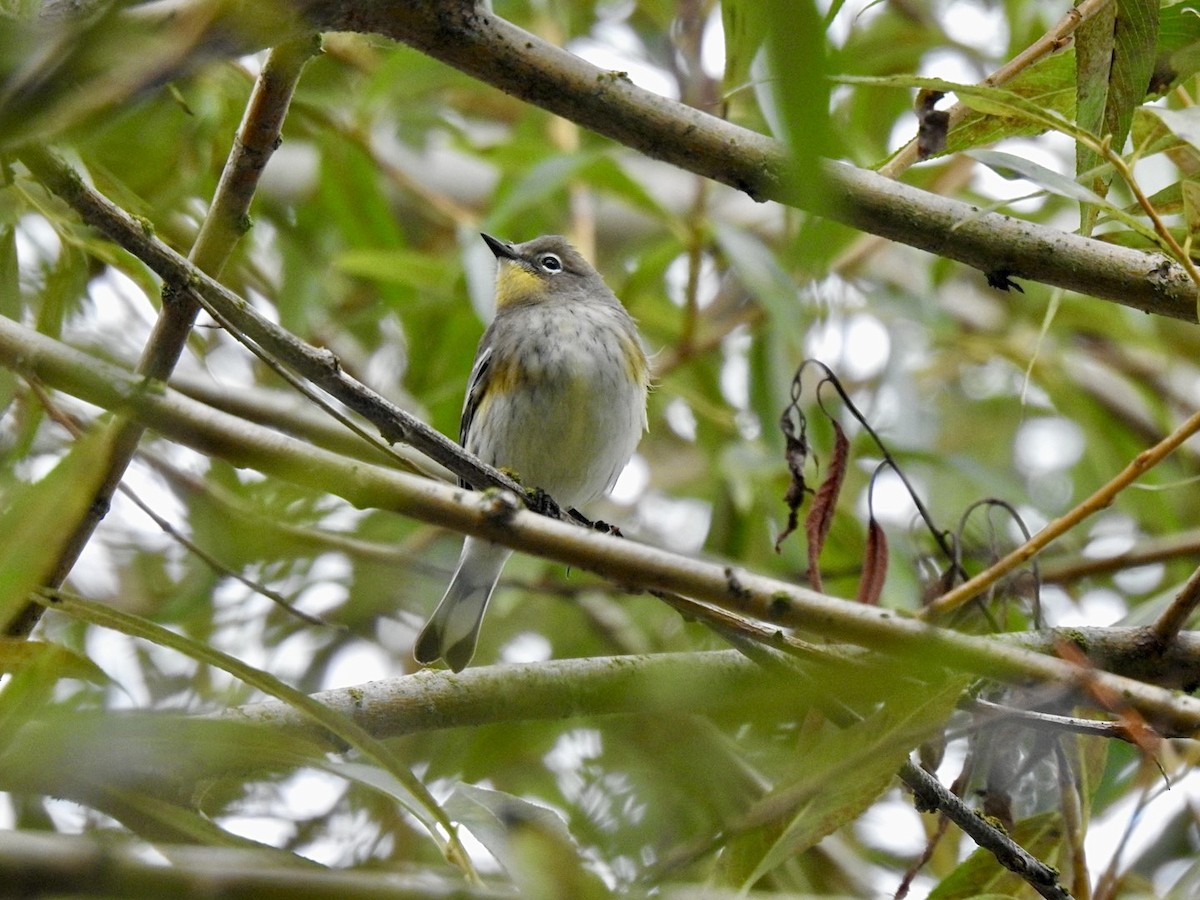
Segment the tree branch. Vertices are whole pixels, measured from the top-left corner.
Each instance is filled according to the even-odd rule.
[[[290,0],[297,17],[292,28],[376,33],[397,40],[491,85],[651,157],[733,187],[756,199],[799,205],[784,176],[790,162],[783,146],[770,138],[635,86],[624,73],[602,70],[466,0]],[[825,177],[833,203],[813,211],[852,227],[970,265],[982,271],[1038,281],[1160,315],[1196,322],[1197,289],[1181,266],[1162,255],[1128,249],[980,209],[832,161],[808,178]],[[230,54],[259,48],[252,43],[230,47],[232,11],[209,26],[219,49]],[[199,0],[151,4],[138,15],[175,15],[194,6]]]
[[[513,892],[432,880],[428,875],[402,875],[394,871],[336,871],[318,866],[284,862],[285,854],[259,849],[153,844],[122,840],[112,835],[70,835],[25,831],[7,831],[0,845],[0,869],[6,873],[5,893],[11,896],[64,895],[106,897],[118,896],[211,897],[239,900],[284,896],[317,900],[511,900]],[[156,857],[161,854],[171,861],[163,866]]]
[[[965,635],[904,617],[896,611],[864,606],[823,595],[793,584],[606,535],[525,511],[517,498],[503,492],[472,492],[341,457],[200,405],[168,389],[155,390],[134,375],[0,317],[0,358],[8,368],[106,408],[131,410],[143,423],[176,441],[230,462],[343,498],[359,507],[384,509],[597,573],[623,584],[678,593],[780,628],[793,628],[904,658],[916,673],[950,668],[1009,682],[1036,680],[1121,698],[1166,733],[1189,734],[1200,728],[1200,700],[987,638]]]
[[[913,792],[919,809],[939,811],[961,828],[980,846],[992,853],[1003,866],[1023,879],[1041,895],[1049,900],[1070,900],[1070,895],[1058,882],[1058,872],[1035,858],[959,798],[949,791],[935,778],[911,761],[904,764],[899,775]]]
[[[41,182],[70,205],[86,222],[132,253],[170,285],[181,286],[225,325],[235,339],[266,350],[269,356],[321,388],[375,425],[388,442],[404,441],[476,487],[499,487],[524,497],[522,487],[510,477],[485,464],[416,417],[372,391],[342,370],[334,353],[307,345],[257,312],[246,301],[204,273],[145,229],[122,209],[83,183],[76,173],[53,155],[36,148],[26,148],[19,157]]]
[[[1043,549],[1093,514],[1109,507],[1119,494],[1169,455],[1200,430],[1200,412],[1196,412],[1155,445],[1141,452],[1115,476],[1070,510],[1049,523],[1029,539],[981,572],[931,601],[922,611],[921,616],[928,618],[947,613],[969,602],[1005,575],[1039,554]]]
[[[247,111],[226,164],[211,207],[188,259],[198,269],[219,274],[235,244],[247,227],[249,205],[263,168],[275,148],[282,124],[303,67],[317,48],[313,40],[285,43],[271,53],[254,88]],[[72,535],[46,582],[49,587],[61,586],[105,514],[143,435],[143,426],[134,419],[118,417],[105,427],[113,429],[113,453],[95,498],[79,521],[63,523]],[[200,307],[178,283],[168,283],[164,288],[161,308],[138,365],[138,373],[150,380],[165,380],[173,370],[185,346]],[[38,604],[28,604],[5,629],[9,636],[26,637],[39,621],[42,610]],[[65,178],[83,193],[90,191],[68,172]]]
[[[1200,603],[1200,569],[1196,569],[1168,606],[1150,628],[1159,641],[1165,645],[1173,641],[1185,626]]]

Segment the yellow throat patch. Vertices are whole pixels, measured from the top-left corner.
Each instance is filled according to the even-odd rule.
[[[545,291],[545,285],[542,279],[514,261],[504,260],[500,265],[496,278],[495,301],[498,310],[510,305],[519,303],[533,299],[536,295]]]

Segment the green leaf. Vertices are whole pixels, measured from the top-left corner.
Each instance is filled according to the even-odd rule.
[[[1183,109],[1170,109],[1155,107],[1147,107],[1145,111],[1149,115],[1156,118],[1174,135],[1188,144],[1195,149],[1200,149],[1200,107],[1190,107]]]
[[[760,0],[725,0],[720,5],[725,45],[725,70],[724,74],[726,91],[739,89],[751,79],[751,65],[767,34],[769,19],[769,6]]]
[[[334,263],[336,268],[343,273],[380,282],[401,285],[439,296],[449,296],[452,291],[454,281],[452,272],[443,261],[423,252],[397,247],[383,249],[357,249],[344,251],[335,258]]]
[[[0,220],[0,315],[20,322],[22,304],[19,279],[19,263],[17,254],[15,226],[8,215],[1,215]],[[17,381],[15,374],[9,369],[0,370],[0,416],[7,410],[15,396]],[[4,203],[14,196],[13,188],[6,185],[0,192],[0,203]],[[0,172],[0,180],[5,176]]]
[[[1200,70],[1200,17],[1192,4],[1180,2],[1165,6],[1159,10],[1159,40],[1157,49],[1155,73],[1151,89],[1155,93],[1164,94],[1182,81],[1191,77]]]
[[[1114,53],[1102,134],[1112,135],[1114,149],[1121,153],[1129,133],[1134,109],[1144,102],[1151,83],[1159,32],[1159,0],[1117,0],[1117,15]]]
[[[189,657],[227,672],[269,696],[282,700],[300,711],[376,763],[400,782],[416,802],[407,808],[419,819],[439,845],[446,846],[439,828],[452,835],[451,823],[424,786],[388,746],[377,740],[355,722],[267,673],[244,663],[208,645],[171,631],[139,617],[59,593],[52,602],[53,607],[74,617],[173,649]],[[451,847],[451,851],[469,868],[465,855]]]
[[[192,716],[166,711],[77,709],[68,704],[56,704],[29,717],[8,735],[1,758],[5,789],[55,794],[86,802],[106,797],[110,788],[120,787],[182,802],[190,798],[201,784],[211,784],[213,779],[231,778],[240,783],[246,776],[286,771],[320,762],[329,749],[326,744],[294,733],[281,740],[280,730],[253,722]]]
[[[805,208],[819,210],[827,201],[821,159],[835,154],[835,142],[829,119],[830,83],[827,77],[827,55],[821,17],[811,0],[761,0],[767,22],[765,44],[769,78],[758,95],[768,100],[762,111],[789,150],[791,165],[785,177]]]
[[[7,507],[0,516],[0,626],[3,633],[30,601],[30,595],[45,584],[59,565],[73,535],[72,530],[83,518],[107,474],[113,449],[113,429],[100,426],[85,435],[51,471],[36,483],[19,488],[8,499]]]
[[[499,236],[505,236],[514,226],[514,221],[529,209],[536,208],[546,203],[573,180],[579,177],[586,166],[595,160],[602,150],[557,154],[541,160],[526,170],[520,178],[510,184],[487,217],[485,230],[492,231]]]
[[[584,900],[611,896],[600,879],[584,867],[583,858],[575,841],[561,817],[551,810],[509,794],[459,783],[445,805],[448,813],[468,828],[512,876],[522,896],[534,900],[556,900],[569,897]]]
[[[665,216],[667,212],[648,190],[637,180],[629,175],[620,164],[620,158],[610,150],[590,161],[579,173],[592,188],[622,200],[635,209],[657,218]]]
[[[1103,134],[1109,94],[1109,80],[1112,73],[1115,19],[1117,15],[1117,3],[1109,3],[1081,23],[1075,34],[1076,54],[1076,124],[1094,134]],[[1081,175],[1097,167],[1101,161],[1098,153],[1089,145],[1076,143],[1076,174]],[[1097,211],[1086,204],[1081,211],[1081,233],[1090,235]],[[1105,193],[1112,177],[1108,175],[1095,175],[1091,180],[1091,188],[1101,194]]]
[[[1194,180],[1188,179],[1180,183],[1183,205],[1184,219],[1188,235],[1195,235],[1200,234],[1200,183]]]
[[[1110,137],[1114,151],[1121,152],[1129,135],[1135,109],[1142,104],[1146,96],[1154,66],[1158,29],[1158,0],[1116,0],[1082,23],[1076,34],[1077,124],[1089,133]],[[1076,172],[1081,176],[1097,168],[1102,161],[1095,149],[1084,143],[1076,143]],[[1090,186],[1100,195],[1105,195],[1113,173],[1102,170],[1091,176]],[[1081,233],[1090,234],[1097,210],[1086,203],[1081,212]]]
[[[1052,193],[1085,203],[1104,204],[1103,198],[1073,179],[1026,159],[1004,152],[980,149],[970,151],[966,154],[984,164],[1003,177],[1010,180],[1027,180]]]
[[[992,853],[981,848],[976,850],[929,893],[929,900],[973,900],[981,895],[1014,896],[1025,887],[1025,882],[1018,876],[1001,866]],[[1046,812],[1017,823],[1009,837],[1043,863],[1053,865],[1063,836],[1061,816],[1056,812]]]
[[[914,746],[940,727],[955,707],[969,679],[956,677],[926,691],[909,691],[892,697],[875,713],[848,727],[840,728],[828,723],[813,742],[805,747],[803,775],[756,805],[789,806],[794,810],[786,828],[746,878],[741,888],[745,891],[786,860],[814,846],[819,840],[857,817],[887,789]]]
[[[769,248],[751,232],[719,221],[714,227],[714,234],[727,260],[745,286],[769,311],[772,321],[790,334],[798,334],[801,329],[799,290],[794,280],[782,268]]]
[[[51,678],[73,678],[99,684],[109,683],[110,679],[104,671],[87,657],[60,645],[48,642],[8,638],[0,638],[0,673],[10,673],[23,670],[33,666],[39,666],[44,674]]]

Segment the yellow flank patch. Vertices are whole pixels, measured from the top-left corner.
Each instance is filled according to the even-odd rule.
[[[520,265],[510,261],[502,261],[497,275],[495,297],[497,310],[507,306],[529,300],[536,294],[544,290],[543,280]]]
[[[626,371],[629,378],[637,384],[649,384],[649,372],[647,362],[635,336],[627,332],[622,332],[620,337]]]
[[[494,396],[505,395],[515,391],[521,378],[521,369],[517,364],[514,356],[510,355],[505,360],[494,360],[488,379],[488,389],[484,399],[489,394]]]

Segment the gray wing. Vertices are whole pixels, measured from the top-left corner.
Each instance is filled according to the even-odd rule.
[[[484,393],[484,388],[493,357],[493,348],[482,341],[469,377],[460,424],[460,445],[469,449],[469,438],[471,426]],[[467,487],[471,486],[460,479],[460,486]]]

